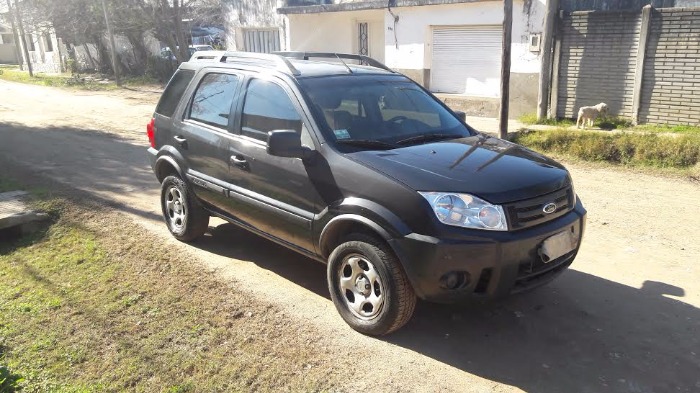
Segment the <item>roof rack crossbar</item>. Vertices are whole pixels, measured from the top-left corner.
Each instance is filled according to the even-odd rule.
[[[355,60],[363,62],[370,66],[393,72],[391,69],[382,63],[368,56],[356,54],[337,53],[327,52],[312,52],[290,51],[288,52],[273,52],[273,54],[281,56],[285,58],[291,58],[301,60],[308,60],[311,58],[345,59]]]
[[[290,72],[294,75],[300,75],[300,73],[291,63],[287,58],[275,54],[259,53],[226,51],[221,56],[219,60],[220,62],[225,63],[228,58],[234,58],[240,61],[253,63],[261,61],[277,67],[279,69]]]

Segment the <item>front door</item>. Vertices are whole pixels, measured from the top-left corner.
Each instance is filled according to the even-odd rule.
[[[275,130],[294,130],[300,133],[304,145],[314,149],[314,144],[306,125],[308,123],[299,103],[282,81],[273,78],[269,79],[250,78],[245,88],[240,120],[237,124],[238,135],[232,139],[230,144],[231,176],[235,188],[231,190],[230,197],[245,204],[246,209],[239,209],[238,216],[251,225],[282,240],[310,251],[314,250],[311,234],[311,226],[314,215],[319,212],[320,198],[307,173],[307,164],[300,159],[270,156],[266,151],[268,132]]]

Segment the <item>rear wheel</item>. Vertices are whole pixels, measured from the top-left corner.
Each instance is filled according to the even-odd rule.
[[[174,237],[181,241],[188,242],[196,239],[202,236],[208,228],[209,216],[207,212],[203,209],[194,196],[185,182],[177,176],[168,176],[163,180],[161,188],[161,204],[163,215],[169,230]]]
[[[351,236],[334,250],[329,258],[327,276],[331,297],[340,315],[353,329],[368,335],[382,335],[390,333],[400,328],[410,320],[416,304],[416,296],[398,260],[390,249],[382,242],[370,236],[359,234]]]

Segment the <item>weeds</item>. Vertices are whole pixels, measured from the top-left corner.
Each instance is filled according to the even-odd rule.
[[[56,87],[67,87],[95,91],[103,91],[114,90],[119,88],[114,81],[89,75],[72,73],[73,74],[61,74],[51,75],[39,73],[35,74],[34,77],[30,77],[28,73],[15,68],[4,68],[4,73],[0,73],[0,79],[15,82],[45,86]],[[158,81],[148,76],[130,77],[123,78],[123,85],[132,87],[137,86],[158,84]]]
[[[352,363],[337,360],[332,353],[323,350],[317,334],[289,319],[271,306],[253,301],[217,279],[213,273],[197,266],[182,252],[105,207],[82,200],[45,199],[35,203],[52,211],[53,225],[44,233],[0,243],[0,340],[9,348],[0,373],[4,386],[0,393],[10,393],[21,388],[23,392],[142,391],[311,391],[332,390],[339,383],[328,379],[336,366],[355,372],[361,372]],[[307,367],[311,358],[315,362],[313,368]]]
[[[693,135],[670,136],[624,132],[615,134],[608,134],[597,132],[589,132],[561,130],[553,131],[533,131],[517,134],[514,138],[514,142],[545,152],[568,155],[588,161],[602,161],[616,164],[639,165],[666,168],[689,168],[698,163],[700,159],[700,138]]]
[[[527,125],[544,125],[566,127],[571,126],[575,124],[571,119],[566,119],[546,118],[538,120],[536,114],[532,113],[533,114],[526,114],[519,117],[518,120],[521,123]]]

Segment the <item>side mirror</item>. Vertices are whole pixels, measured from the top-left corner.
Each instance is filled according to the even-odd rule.
[[[462,123],[466,123],[466,113],[462,111],[454,111],[455,115],[460,119]]]
[[[296,158],[304,159],[309,157],[312,151],[309,148],[302,146],[300,134],[293,130],[276,130],[268,133],[268,138],[267,153],[274,156]]]

